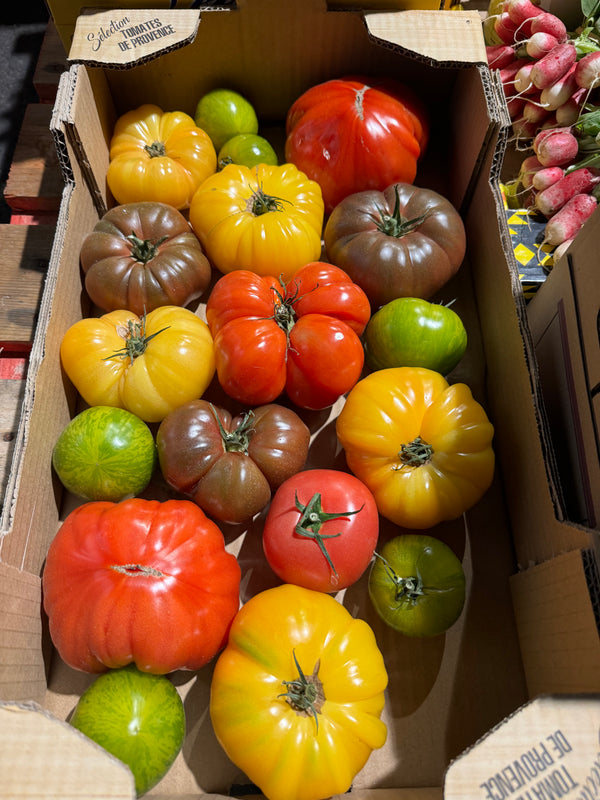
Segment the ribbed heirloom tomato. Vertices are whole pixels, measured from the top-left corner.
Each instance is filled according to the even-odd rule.
[[[464,382],[451,385],[439,373],[423,368],[398,367],[379,370],[359,381],[349,394],[336,423],[337,436],[345,451],[346,460],[350,470],[368,486],[373,493],[380,513],[395,524],[406,528],[423,529],[458,517],[477,502],[488,489],[493,479],[495,459],[492,443],[494,430],[482,406],[473,398],[470,388]]]
[[[242,606],[232,625],[227,646],[217,660],[211,685],[210,714],[216,736],[228,756],[260,789],[269,800],[320,800],[346,792],[374,749],[382,747],[386,739],[386,725],[380,718],[384,706],[387,675],[384,662],[372,629],[364,620],[353,617],[345,607],[330,595],[288,583],[255,595]]]
[[[285,391],[289,399],[299,407],[307,409],[322,409],[330,406],[353,386],[360,376],[364,361],[364,353],[360,337],[370,317],[370,307],[364,292],[341,270],[323,262],[313,262],[300,269],[288,284],[281,283],[273,277],[263,277],[249,271],[241,270],[224,275],[216,284],[207,302],[207,321],[214,338],[216,366],[219,382],[229,396],[247,405],[271,403]]]
[[[428,135],[428,116],[421,102],[408,87],[394,80],[358,77],[326,81],[310,88],[293,103],[287,114],[285,157],[321,186],[327,215],[346,195],[369,189],[380,191],[395,181],[411,182],[415,179],[418,161],[426,146]]]
[[[164,502],[136,498],[116,503],[101,501],[84,504],[70,513],[50,545],[43,573],[43,597],[53,643],[63,660],[74,669],[96,673],[134,663],[142,671],[163,674],[180,669],[197,670],[212,659],[225,643],[229,627],[239,607],[240,568],[236,558],[225,550],[223,534],[198,506],[187,500],[169,500]]]

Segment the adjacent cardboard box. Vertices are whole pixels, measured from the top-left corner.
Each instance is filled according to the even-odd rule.
[[[288,107],[302,91],[318,81],[351,73],[392,75],[418,88],[432,112],[432,138],[416,182],[444,193],[463,213],[469,239],[465,263],[438,299],[453,299],[468,329],[469,348],[451,380],[465,380],[488,410],[496,428],[497,479],[482,501],[462,518],[430,531],[449,543],[462,558],[469,584],[464,614],[447,634],[430,641],[398,638],[376,618],[367,598],[365,577],[338,598],[373,626],[390,674],[385,716],[389,738],[357,777],[352,792],[358,800],[432,800],[486,796],[468,765],[481,741],[540,694],[568,692],[591,693],[600,690],[600,648],[594,610],[594,560],[589,529],[558,518],[551,473],[535,359],[518,275],[503,214],[498,180],[510,125],[496,78],[487,70],[479,15],[475,12],[406,11],[392,12],[327,11],[325,0],[239,0],[235,10],[113,10],[81,14],[70,70],[62,76],[52,122],[66,185],[28,373],[25,402],[1,526],[0,559],[0,699],[0,766],[16,747],[24,748],[20,777],[0,797],[37,796],[128,797],[132,786],[110,759],[99,759],[96,749],[72,743],[72,731],[63,724],[92,677],[67,668],[52,648],[40,607],[40,577],[48,545],[72,503],[52,476],[50,455],[54,442],[75,411],[78,398],[60,368],[59,345],[68,326],[91,311],[80,282],[79,249],[83,238],[112,202],[105,181],[110,133],[119,114],[146,101],[192,113],[199,95],[216,85],[230,84],[250,97],[268,131],[280,130]],[[212,732],[207,712],[211,666],[195,674],[173,675],[184,699],[188,723],[185,746],[172,769],[151,795],[181,800],[201,793],[243,796],[253,788],[224,756]],[[239,557],[245,577],[242,599],[273,582],[261,553],[260,522],[241,530],[224,529],[227,546]],[[326,414],[305,414],[314,436],[309,466],[339,466],[341,455],[332,429],[338,404]],[[106,32],[126,19],[123,30],[155,17],[172,31],[160,50],[151,42],[132,53]],[[557,730],[550,716],[542,729],[511,738],[523,750]],[[484,754],[488,776],[506,767],[506,744]],[[582,737],[588,728],[590,693],[579,722]],[[460,778],[443,789],[449,765]],[[382,539],[399,532],[382,521]],[[582,780],[590,766],[587,756],[580,765]]]

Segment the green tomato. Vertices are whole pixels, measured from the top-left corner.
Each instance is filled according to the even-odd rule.
[[[278,166],[278,158],[272,146],[265,138],[255,134],[243,133],[235,136],[226,142],[218,153],[218,169],[222,169],[229,164],[233,163],[251,168],[261,163],[274,166]]]
[[[132,664],[122,668],[112,670],[98,677],[82,695],[70,719],[69,723],[127,765],[133,773],[137,795],[142,795],[158,783],[168,771],[182,747],[185,733],[185,714],[182,700],[168,677],[141,672]]]
[[[153,435],[147,424],[131,412],[122,409],[105,406],[94,406],[78,414],[63,430],[53,449],[52,464],[63,486],[73,493],[87,500],[100,500],[117,501],[141,493],[150,482],[157,460],[156,446]]]
[[[387,625],[406,636],[423,638],[439,635],[447,630],[460,616],[465,602],[465,577],[461,562],[449,546],[440,540],[424,534],[407,534],[398,536],[387,542],[376,556],[369,575],[368,588],[370,598],[376,611]]]
[[[218,152],[228,140],[237,135],[243,133],[257,134],[259,125],[256,113],[250,102],[238,92],[222,88],[217,88],[202,96],[198,102],[195,114],[195,121],[197,126],[206,132],[211,139],[215,148]]]
[[[367,364],[374,370],[393,367],[424,367],[446,375],[455,367],[464,355],[467,345],[467,334],[461,319],[449,306],[429,302],[419,298],[402,297],[393,300],[383,306],[371,317],[364,334],[364,341]]]

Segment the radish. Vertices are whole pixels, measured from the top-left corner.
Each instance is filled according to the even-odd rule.
[[[583,225],[593,214],[597,206],[597,201],[593,195],[582,193],[574,196],[550,219],[545,228],[544,244],[555,246],[560,245],[576,236]]]
[[[501,69],[509,65],[515,58],[514,48],[510,45],[506,44],[500,45],[492,45],[486,46],[486,51],[488,66],[492,69]]]
[[[587,90],[582,88],[577,91],[561,106],[556,109],[556,115],[557,125],[564,127],[569,127],[573,125],[578,121],[585,98],[587,94]]]
[[[576,66],[574,63],[562,77],[550,86],[542,90],[540,97],[540,102],[543,107],[549,110],[555,110],[568,101],[577,89],[576,76],[575,78]]]
[[[563,76],[572,65],[576,62],[577,56],[577,51],[574,45],[570,42],[559,44],[543,57],[536,62],[531,72],[531,78],[534,84],[540,89],[544,89],[550,86]]]
[[[537,170],[532,177],[532,185],[538,192],[542,192],[550,186],[554,184],[564,176],[564,170],[560,167],[555,166],[551,167],[543,167]]]
[[[553,265],[555,266],[563,255],[564,255],[574,240],[575,237],[567,239],[556,247],[553,253]]]
[[[505,11],[516,28],[516,34],[525,38],[529,36],[531,32],[531,20],[540,14],[540,10],[539,6],[531,2],[531,0],[507,0],[504,6]]]
[[[526,51],[528,56],[534,59],[540,59],[560,43],[558,41],[553,35],[542,32],[537,32],[530,37],[526,45]]]
[[[600,51],[594,51],[583,56],[577,63],[575,74],[575,78],[578,86],[590,90],[600,85]]]
[[[507,107],[511,120],[515,120],[522,116],[522,112],[525,105],[525,99],[518,97],[515,97],[507,99]]]
[[[566,26],[560,18],[549,12],[543,11],[531,20],[531,31],[532,35],[541,32],[548,33],[554,36],[559,43],[566,42],[568,37]]]
[[[538,170],[542,169],[543,165],[539,161],[536,156],[528,156],[522,161],[517,179],[517,182],[525,189],[531,188],[533,184],[532,182],[534,177]]]
[[[506,44],[513,44],[516,42],[517,30],[517,26],[510,18],[507,12],[501,12],[496,18],[494,22],[494,30],[502,42]]]
[[[505,96],[509,97],[513,91],[516,77],[520,70],[524,65],[530,62],[526,59],[515,59],[512,63],[499,70],[500,81],[501,81]]]
[[[539,92],[531,80],[531,71],[535,63],[528,61],[520,67],[514,76],[513,83],[514,88],[517,92],[520,95]]]
[[[538,103],[527,101],[526,102],[523,109],[522,115],[525,120],[540,126],[547,120],[551,113],[550,111],[545,109]]]
[[[545,166],[562,166],[568,164],[574,160],[578,154],[579,147],[578,141],[569,129],[555,127],[544,130],[537,134],[533,142],[533,149],[541,163]]]
[[[537,125],[520,118],[512,122],[512,128],[514,136],[517,140],[526,140],[533,139],[538,129]]]
[[[543,215],[549,218],[556,214],[572,197],[579,194],[591,192],[596,184],[600,182],[600,177],[592,170],[585,168],[580,168],[565,175],[550,186],[539,193],[536,197],[535,206]]]

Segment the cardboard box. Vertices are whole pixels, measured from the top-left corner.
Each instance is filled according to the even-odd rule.
[[[432,139],[416,182],[444,193],[463,213],[469,239],[465,263],[439,299],[453,298],[469,332],[468,352],[451,377],[469,384],[496,426],[497,478],[481,502],[461,519],[432,529],[462,557],[469,590],[463,615],[448,633],[433,640],[405,640],[383,626],[369,606],[364,577],[339,599],[373,626],[390,675],[385,714],[388,743],[373,755],[351,789],[357,800],[465,800],[484,797],[482,786],[494,783],[470,768],[478,747],[486,746],[481,768],[492,777],[567,724],[560,698],[545,705],[533,724],[527,710],[539,693],[588,692],[567,737],[597,741],[586,720],[598,713],[592,693],[600,691],[600,660],[589,530],[559,521],[546,479],[548,469],[534,360],[522,294],[504,218],[498,178],[510,126],[496,81],[487,68],[477,12],[408,11],[396,13],[327,12],[324,0],[239,0],[236,9],[203,11],[188,9],[138,12],[120,9],[81,15],[70,69],[61,80],[52,122],[65,177],[65,190],[29,368],[24,408],[1,526],[0,565],[0,728],[0,767],[20,753],[18,777],[0,783],[0,796],[131,797],[131,775],[63,724],[92,677],[67,668],[52,649],[40,607],[40,577],[48,545],[72,503],[52,476],[50,456],[54,442],[75,411],[77,397],[60,369],[59,346],[66,329],[90,310],[82,289],[78,255],[82,239],[112,202],[105,181],[110,133],[118,114],[147,101],[193,113],[198,96],[215,85],[231,84],[250,97],[268,130],[280,128],[290,103],[312,83],[350,73],[388,74],[417,87],[432,111]],[[247,781],[222,754],[210,726],[207,711],[211,665],[197,673],[174,675],[184,700],[189,727],[183,751],[151,796],[169,798],[252,793]],[[151,14],[174,31],[162,52],[151,43],[134,52],[119,49],[111,36],[96,36],[125,18],[143,22]],[[257,590],[262,582],[260,533],[250,527],[226,541]],[[330,467],[338,457],[331,426],[339,409],[339,403],[327,414],[309,415],[314,447],[310,464]],[[591,767],[587,749],[570,771],[583,783]],[[510,724],[518,710],[523,726],[497,738],[496,727]],[[535,785],[533,774],[522,782],[522,798]],[[399,532],[383,522],[382,538]]]

